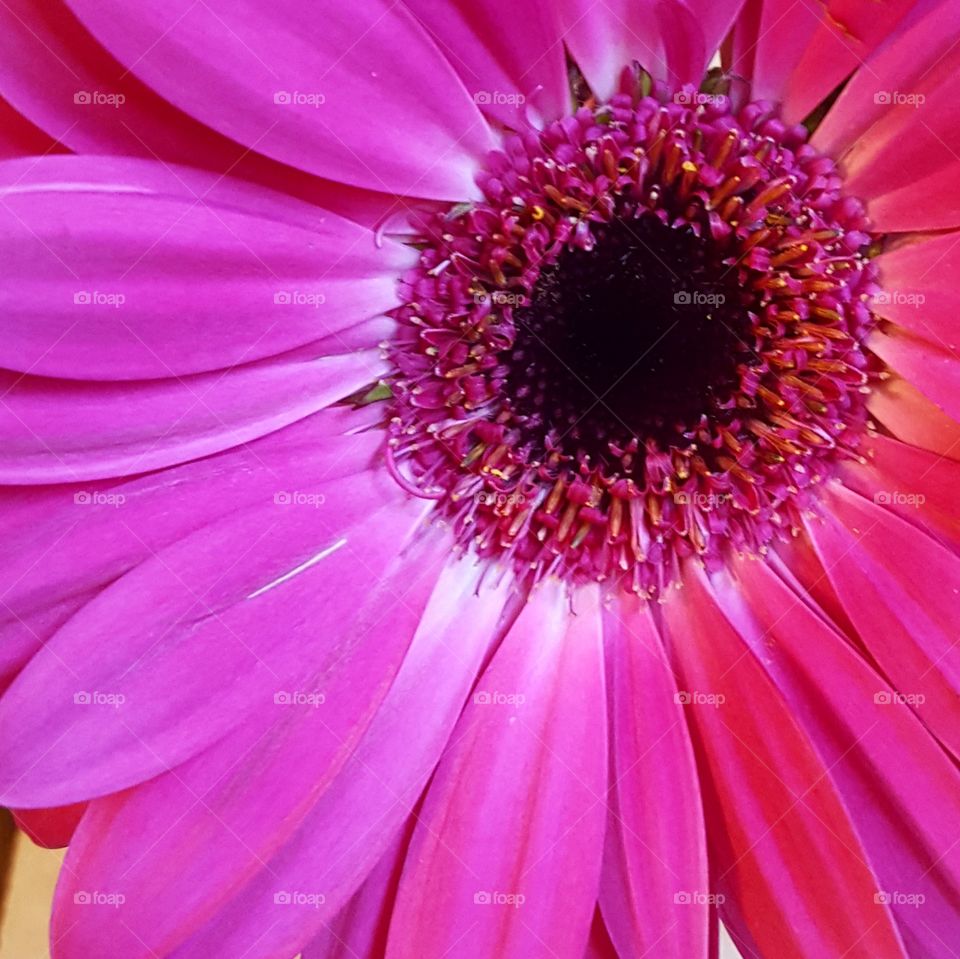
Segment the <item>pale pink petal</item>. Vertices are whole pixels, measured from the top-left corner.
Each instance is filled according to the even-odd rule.
[[[900,693],[913,698],[908,704],[953,753],[960,756],[960,647],[956,644],[960,622],[960,560],[953,552],[881,506],[863,498],[836,483],[826,491],[826,518],[808,520],[806,528],[818,551],[825,571],[866,647]]]
[[[703,779],[712,886],[700,894],[714,897],[724,921],[751,953],[795,959],[848,955],[906,957],[888,910],[874,901],[879,887],[856,834],[853,818],[829,773],[829,762],[816,751],[797,711],[788,704],[764,667],[762,646],[754,653],[750,640],[731,624],[713,601],[701,570],[690,565],[685,570],[683,593],[672,595],[662,608],[666,635],[691,700],[685,707]]]
[[[474,195],[473,173],[494,140],[481,114],[435,44],[405,8],[388,0],[374,0],[352,5],[324,2],[305,6],[295,0],[256,1],[239,8],[225,0],[180,0],[160,6],[116,0],[69,0],[80,20],[120,62],[174,105],[233,140],[301,170],[374,190],[457,201]]]
[[[316,504],[299,507],[270,502],[240,510],[162,549],[116,581],[66,623],[30,662],[0,700],[0,721],[7,733],[0,742],[2,797],[7,805],[29,807],[59,805],[109,793],[157,774],[187,759],[231,729],[251,703],[270,703],[278,690],[303,688],[314,674],[314,660],[326,657],[342,638],[329,626],[355,611],[359,598],[391,563],[428,508],[423,501],[408,502],[390,477],[378,472],[315,486]]]
[[[676,679],[668,664],[648,604],[636,597],[624,597],[604,607],[603,622],[612,736],[611,795],[600,903],[612,939],[623,954],[653,952],[694,958],[708,955],[708,912],[706,901],[698,901],[695,894],[708,888],[706,845],[699,782]]]
[[[524,113],[551,121],[569,112],[571,102],[564,49],[557,22],[550,5],[533,0],[515,0],[506,11],[501,0],[479,0],[461,4],[431,0],[405,0],[405,4],[414,14],[453,67],[474,100],[486,114],[516,128],[525,127]]]
[[[503,633],[498,622],[512,590],[509,578],[495,588],[479,585],[484,571],[453,561],[442,577],[397,677],[357,751],[305,819],[294,836],[247,885],[204,926],[172,953],[172,959],[204,959],[217,951],[245,954],[245,959],[271,959],[278,955],[292,955],[305,946],[338,914],[397,837],[419,801],[487,653]],[[292,908],[276,900],[278,893],[292,890],[321,892],[324,902]]]
[[[598,589],[586,586],[573,597],[574,614],[560,584],[548,582],[536,589],[478,684],[428,792],[402,877],[385,955],[391,959],[450,954],[467,940],[474,955],[510,959],[540,955],[583,958],[596,902],[606,810],[606,718]]]
[[[396,277],[415,259],[407,249],[387,239],[379,246],[372,232],[330,212],[233,181],[141,160],[68,157],[12,162],[0,166],[0,255],[18,281],[0,293],[0,365],[37,375],[106,380],[181,376],[253,361],[326,338],[330,352],[347,352],[338,335],[396,305]],[[377,346],[376,332],[363,347]]]

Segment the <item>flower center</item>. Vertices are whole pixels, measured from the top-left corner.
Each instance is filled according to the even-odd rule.
[[[533,580],[554,573],[573,581],[598,578],[650,596],[675,579],[679,558],[697,553],[709,564],[730,547],[760,553],[774,537],[794,530],[816,484],[830,476],[839,457],[852,455],[864,423],[869,360],[860,346],[873,321],[867,302],[876,288],[866,249],[871,240],[860,203],[844,195],[834,163],[807,145],[804,127],[786,128],[770,104],[752,103],[735,112],[725,97],[642,91],[638,77],[608,104],[587,103],[563,121],[509,138],[480,179],[484,200],[447,211],[424,227],[420,264],[403,281],[398,334],[388,349],[396,367],[389,459],[396,479],[417,494],[434,498],[466,548],[513,563]]]

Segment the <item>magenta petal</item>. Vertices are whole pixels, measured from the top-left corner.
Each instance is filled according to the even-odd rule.
[[[405,0],[405,5],[415,14],[446,57],[475,101],[486,114],[517,129],[523,129],[525,110],[551,121],[569,112],[570,98],[563,43],[551,6],[534,0],[516,0],[510,4],[508,20],[501,0],[474,0],[470,4],[438,3],[434,0]]]
[[[121,952],[128,959],[167,955],[249,879],[261,871],[298,826],[350,758],[380,708],[401,665],[451,547],[446,535],[436,535],[418,544],[411,554],[397,558],[375,583],[340,608],[324,625],[335,641],[301,649],[304,667],[295,683],[272,677],[273,694],[245,699],[241,726],[192,760],[138,788],[93,803],[87,820],[71,847],[71,856],[60,884],[54,934],[67,953],[96,955],[106,937],[113,941],[127,929],[134,935]],[[113,924],[74,904],[75,891],[122,887],[130,891],[128,904]],[[176,908],[169,903],[170,877],[164,865],[178,862]]]
[[[370,231],[327,211],[241,183],[146,161],[53,157],[0,164],[0,181],[7,181],[0,213],[0,255],[18,281],[0,295],[0,365],[33,374],[95,380],[163,378],[220,369],[278,354],[328,337],[328,352],[347,353],[336,336],[396,305],[396,276],[413,261],[409,251],[388,239],[379,247]],[[376,337],[361,345],[376,347]]]
[[[868,650],[900,693],[909,698],[907,703],[942,742],[960,757],[960,647],[956,644],[960,622],[960,558],[920,530],[879,506],[834,483],[829,489],[826,504],[829,514],[824,520],[809,519],[806,529],[816,546],[826,574]]]
[[[236,512],[160,551],[107,588],[62,627],[30,662],[0,701],[0,723],[7,732],[0,744],[0,794],[7,805],[28,807],[60,805],[111,792],[176,766],[224,734],[251,703],[270,703],[278,690],[299,689],[313,677],[312,659],[326,656],[338,639],[323,623],[342,620],[393,559],[426,510],[423,500],[408,504],[392,480],[379,472],[316,486],[316,507],[269,502]],[[85,762],[75,763],[80,750]]]
[[[648,605],[634,596],[609,605],[602,614],[609,690],[612,749],[612,786],[600,904],[611,938],[623,955],[646,952],[695,958],[708,955],[708,909],[706,900],[696,898],[709,887],[705,835],[699,782],[687,728],[678,705],[678,684],[669,666]]]
[[[339,356],[316,356],[312,347],[297,352],[224,371],[174,379],[118,383],[86,383],[21,376],[0,372],[0,391],[6,391],[0,407],[0,483],[13,484],[73,482],[141,473],[229,449],[272,432],[315,412],[377,380],[386,368],[378,349]]]
[[[751,634],[743,635],[718,608],[700,570],[688,565],[682,594],[672,596],[663,607],[665,634],[687,689],[688,701],[682,705],[692,734],[703,781],[712,888],[701,893],[715,898],[724,920],[751,954],[797,959],[856,954],[859,949],[864,956],[906,957],[889,911],[874,900],[880,889],[855,831],[854,818],[829,774],[829,761],[819,755],[803,725],[804,716],[786,701],[765,669],[762,646],[754,652]]]
[[[306,199],[368,225],[378,223],[388,211],[396,210],[395,198],[325,181],[267,158],[197,122],[157,95],[99,45],[62,0],[6,0],[0,7],[0,92],[27,118],[50,137],[23,131],[24,120],[7,114],[3,133],[14,150],[0,148],[2,157],[48,152],[52,137],[80,154],[96,154],[100,164],[109,155],[158,159],[246,179]]]
[[[347,420],[325,411],[235,450],[121,483],[12,489],[0,488],[0,533],[6,546],[0,589],[0,683],[3,687],[65,621],[111,582],[164,547],[231,511],[303,490],[305,475],[323,483],[370,469],[383,441],[380,431],[348,436],[329,435],[332,429],[343,429],[363,419],[354,416]]]
[[[269,862],[220,912],[171,954],[173,959],[205,959],[216,952],[246,954],[246,959],[271,959],[278,955],[292,955],[305,946],[342,909],[394,841],[414,809],[448,739],[487,651],[500,635],[498,622],[510,589],[509,582],[493,589],[479,586],[481,571],[454,560],[442,574],[399,673],[354,755],[300,825],[299,830]],[[324,902],[293,909],[275,897],[290,890],[322,892]]]
[[[690,83],[699,84],[707,65],[736,17],[743,0],[617,0],[596,4],[583,0],[560,0],[558,6],[565,40],[574,58],[597,96],[602,99],[610,97],[617,90],[622,70],[636,61],[656,78],[677,84]]]
[[[161,7],[110,0],[69,0],[78,17],[116,58],[167,100],[227,137],[301,170],[370,189],[448,200],[465,200],[475,192],[473,177],[478,161],[493,144],[492,135],[473,101],[429,36],[402,5],[380,0],[351,5],[324,2],[305,6],[295,0],[256,1],[239,8],[225,0],[176,0]]]
[[[414,821],[408,824],[348,904],[313,942],[303,950],[302,959],[383,959],[386,947],[390,920]]]
[[[402,877],[386,953],[388,959],[450,955],[467,939],[474,955],[516,959],[537,955],[582,959],[596,903],[606,811],[606,718],[598,589],[586,586],[574,598],[575,616],[561,585],[549,582],[536,589],[477,686],[427,794]]]

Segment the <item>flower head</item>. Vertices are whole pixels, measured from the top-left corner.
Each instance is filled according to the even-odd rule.
[[[271,3],[14,0],[4,8],[0,233],[7,284],[0,355],[4,554],[0,584],[0,798],[40,844],[69,845],[51,920],[54,959],[314,958],[712,957],[721,922],[746,957],[943,957],[960,933],[960,794],[958,712],[960,360],[953,274],[960,268],[960,139],[954,121],[960,7],[954,1],[837,4],[684,0]]]

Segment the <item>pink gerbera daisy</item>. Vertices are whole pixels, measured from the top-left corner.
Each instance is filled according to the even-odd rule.
[[[960,653],[960,453],[960,320],[953,280],[960,267],[960,3],[733,0],[359,0],[352,2],[6,0],[0,36],[0,239],[4,263],[0,477],[3,489],[0,799],[39,843],[68,846],[51,922],[54,959],[344,959],[713,958],[721,921],[747,958],[949,957],[960,943]]]

